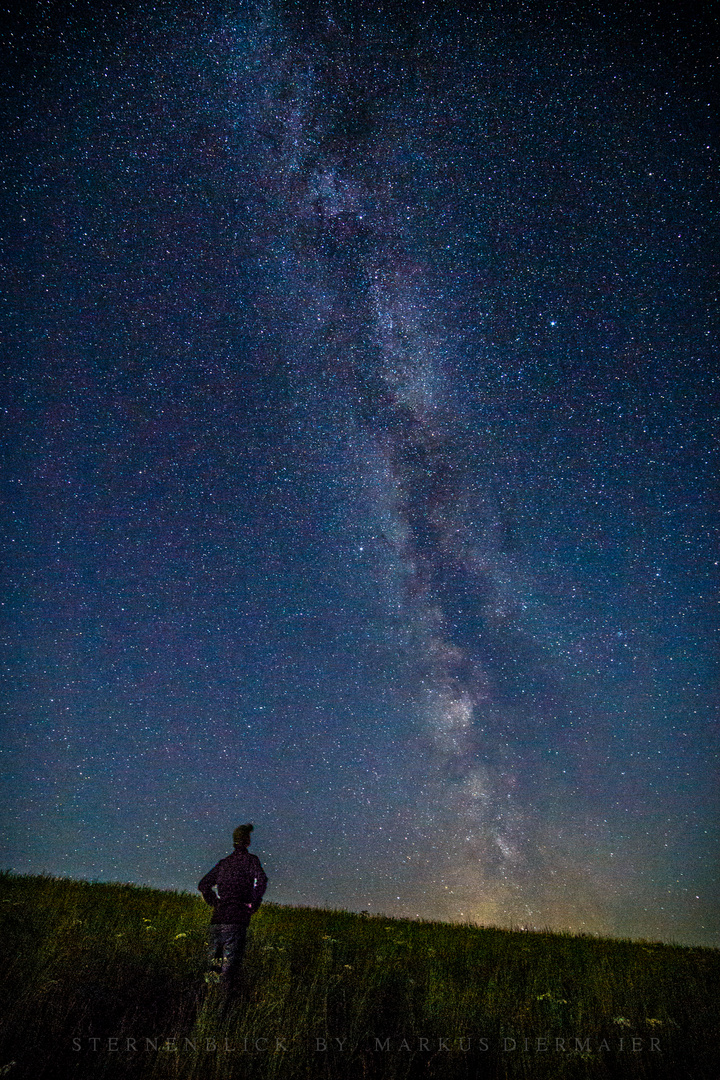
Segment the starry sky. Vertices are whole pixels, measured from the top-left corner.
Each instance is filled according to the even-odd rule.
[[[377,3],[173,3],[118,5],[104,13],[82,1],[11,8],[3,74],[5,241],[4,517],[9,555],[3,577],[4,700],[1,865],[19,871],[188,889],[230,848],[233,827],[250,819],[273,902],[720,945],[718,854],[717,389],[713,311],[716,174],[712,34],[702,14],[659,17],[663,5],[454,6]]]

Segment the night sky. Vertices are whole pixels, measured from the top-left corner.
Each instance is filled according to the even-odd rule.
[[[718,386],[713,298],[717,179],[710,20],[684,12],[661,20],[656,7],[497,5],[490,14],[403,3],[127,5],[108,14],[83,3],[25,5],[11,16],[3,65],[5,338],[4,519],[9,526],[4,591],[3,866],[17,871],[190,890],[231,845],[232,828],[250,820],[273,902],[718,945],[718,522],[716,501]]]

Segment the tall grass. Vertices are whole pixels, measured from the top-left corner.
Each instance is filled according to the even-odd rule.
[[[718,950],[362,916],[348,912],[263,905],[253,920],[244,967],[244,988],[236,1002],[225,1003],[207,970],[205,956],[209,910],[198,896],[126,885],[95,884],[61,879],[0,874],[0,911],[5,960],[0,995],[3,1022],[0,1043],[0,1077],[25,1078],[140,1076],[162,1080],[249,1078],[422,1078],[535,1077],[666,1077],[675,1080],[717,1080],[720,1058],[717,989],[720,982],[720,954]]]

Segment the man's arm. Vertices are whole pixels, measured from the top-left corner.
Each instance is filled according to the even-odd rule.
[[[252,893],[252,900],[249,906],[251,913],[254,913],[259,907],[267,887],[268,879],[257,856],[254,856],[255,868],[255,880]]]
[[[217,895],[213,890],[213,886],[217,883],[217,879],[220,863],[218,862],[201,880],[197,886],[204,899],[210,906],[215,907],[218,901]]]

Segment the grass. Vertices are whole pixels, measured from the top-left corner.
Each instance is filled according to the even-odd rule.
[[[720,1048],[716,986],[720,985],[720,951],[711,949],[364,916],[341,911],[263,905],[254,918],[245,961],[246,990],[241,1000],[223,1013],[216,985],[205,983],[208,908],[199,896],[119,884],[102,884],[0,873],[0,911],[5,960],[1,987],[0,1075],[11,1079],[141,1077],[169,1080],[244,1078],[395,1080],[421,1078],[535,1077],[539,1078],[664,1077],[674,1080],[716,1080]]]

